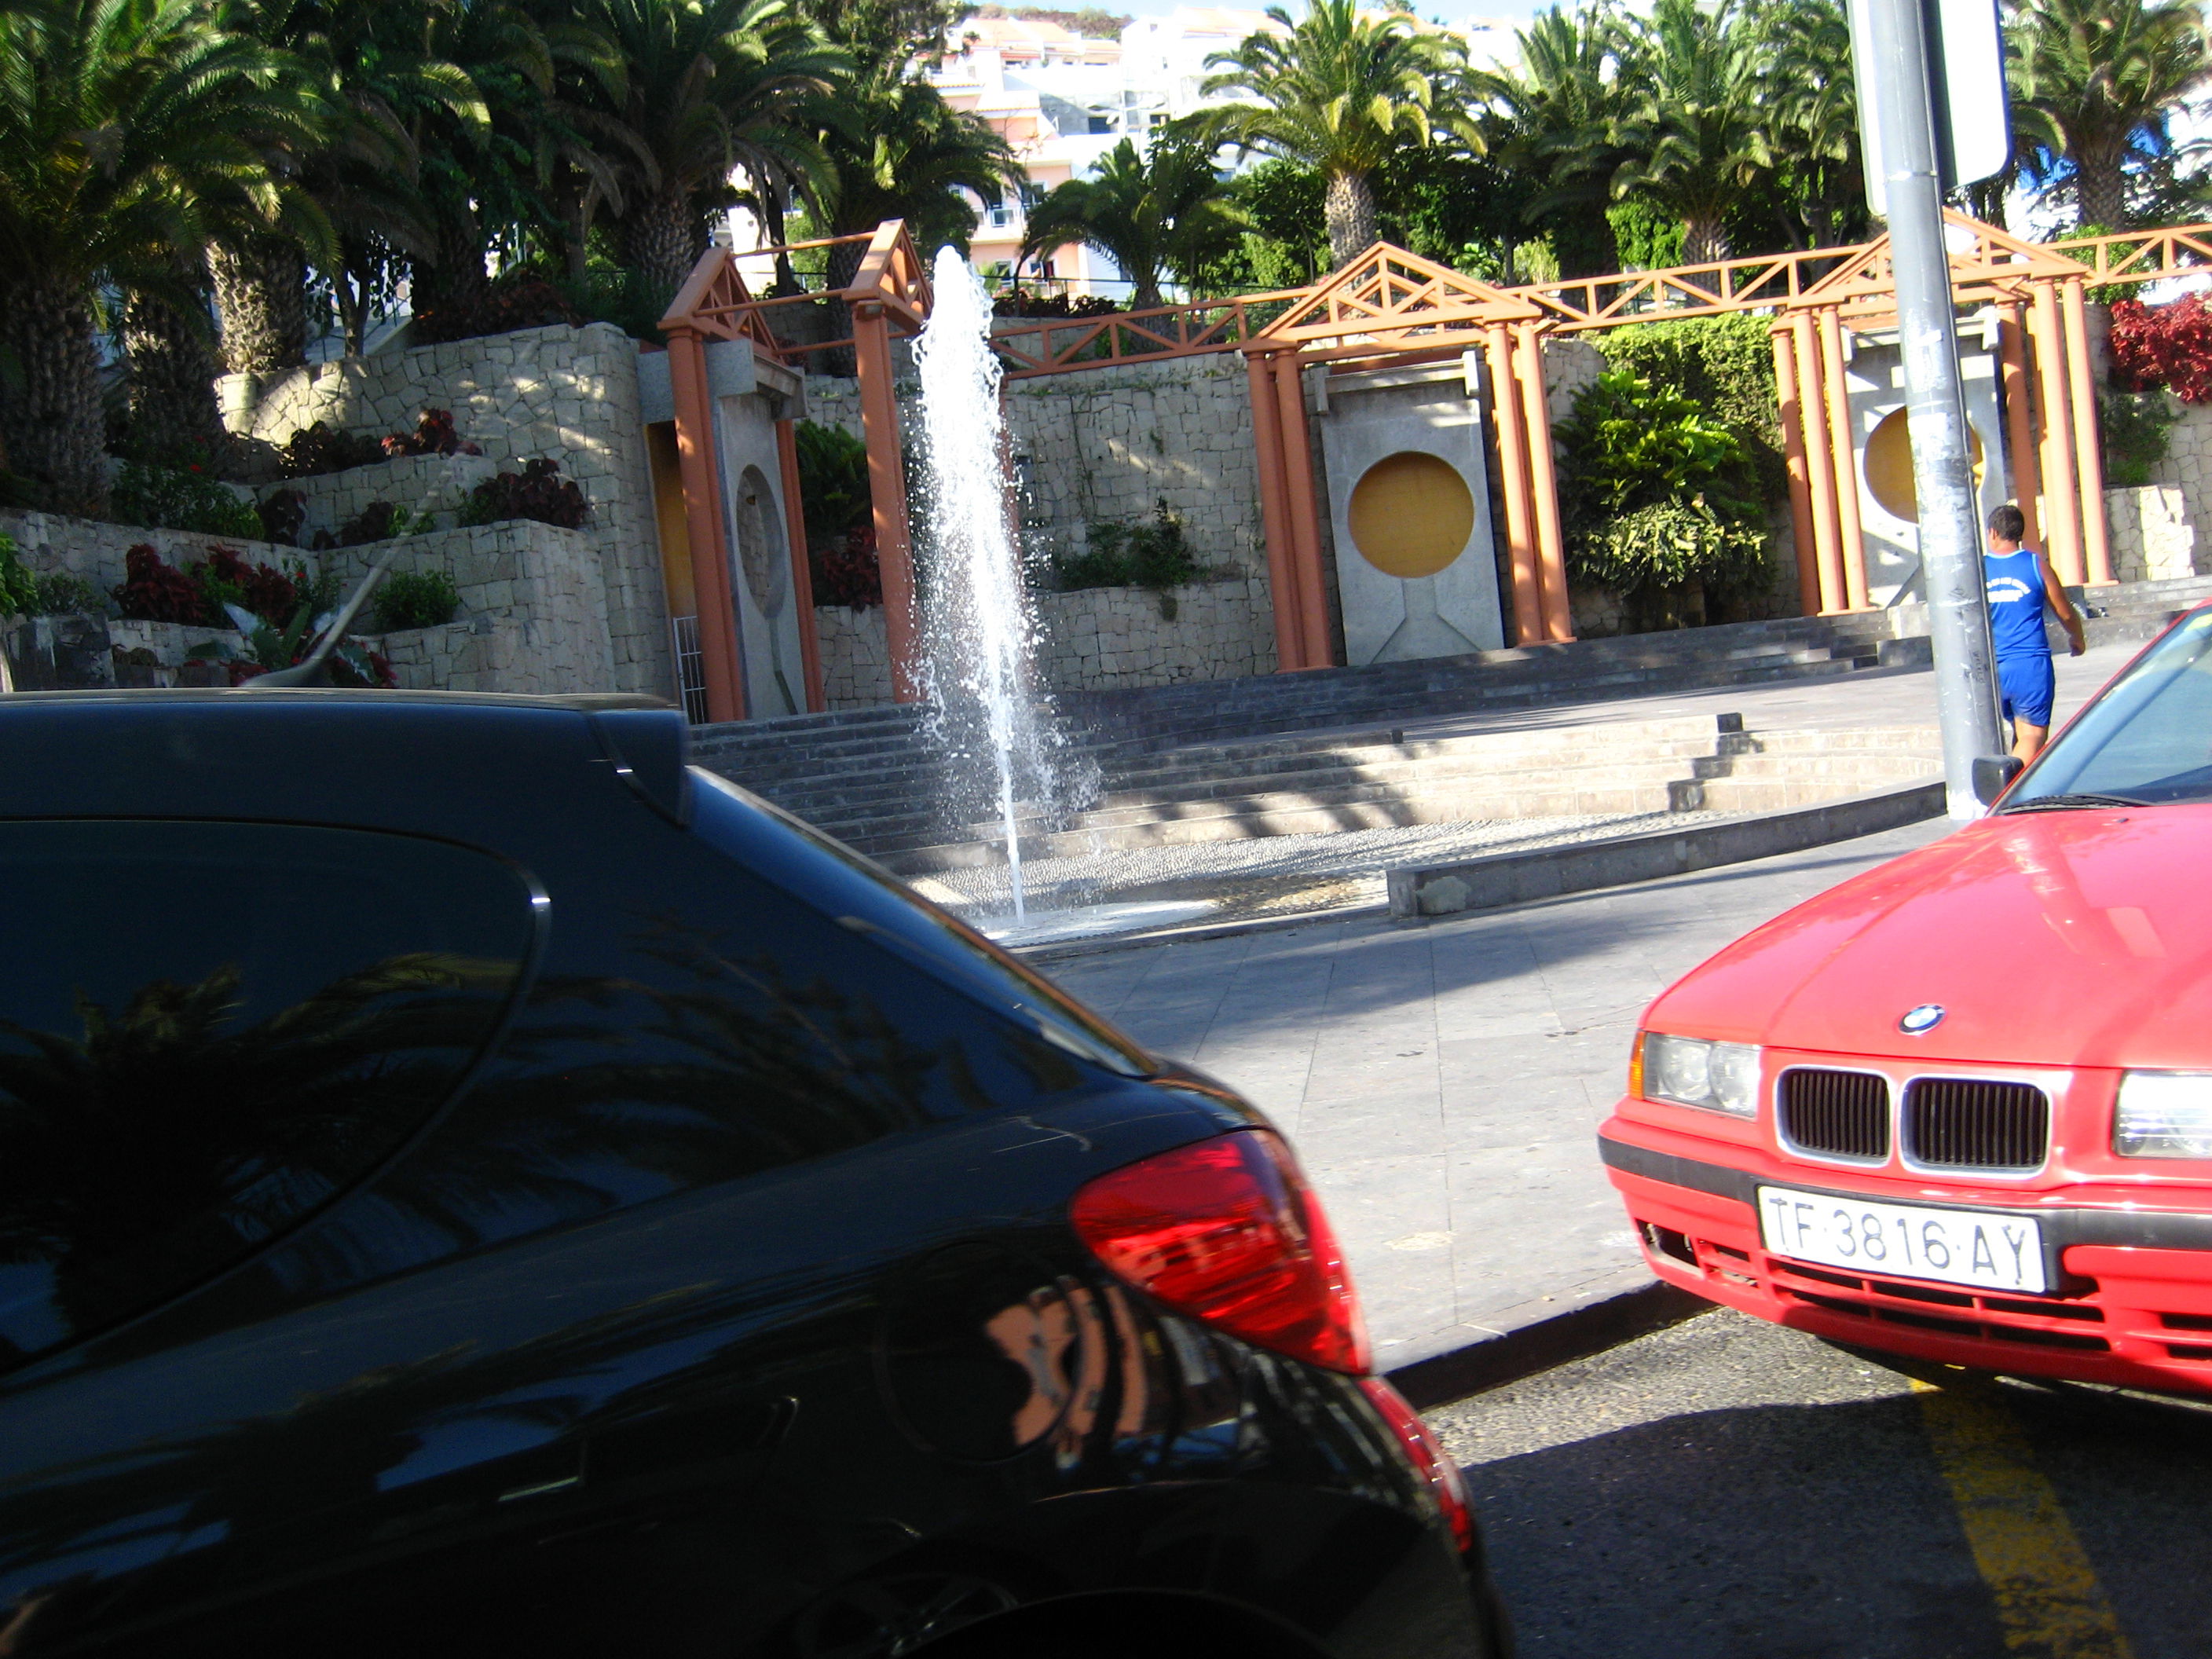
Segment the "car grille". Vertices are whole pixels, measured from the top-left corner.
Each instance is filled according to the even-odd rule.
[[[1889,1152],[1889,1095],[1887,1079],[1863,1073],[1801,1068],[1784,1072],[1778,1085],[1778,1116],[1784,1135],[1790,1145],[1804,1151],[1869,1160],[1884,1160]]]
[[[2022,1083],[1952,1079],[1919,1079],[1908,1085],[1904,1101],[1903,1129],[1907,1155],[1921,1164],[1952,1168],[2025,1170],[2037,1169],[2045,1162],[2050,1132],[2050,1100],[2039,1088]]]

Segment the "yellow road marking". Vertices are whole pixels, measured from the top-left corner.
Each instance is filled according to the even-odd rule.
[[[2039,1659],[2131,1659],[2131,1650],[2053,1487],[2036,1466],[2032,1446],[2012,1414],[1990,1393],[1970,1383],[1940,1389],[1915,1380],[1923,1425],[1961,1522],[1979,1573],[1990,1587],[2008,1652]]]

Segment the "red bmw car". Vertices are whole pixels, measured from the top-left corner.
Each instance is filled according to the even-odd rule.
[[[2212,1390],[2212,605],[2186,614],[2136,659],[1998,798],[1990,815],[1767,922],[1687,975],[1652,1005],[1636,1040],[1626,1094],[1601,1132],[1601,1149],[1656,1273],[1712,1300],[1833,1340],[1925,1359],[2000,1371],[2169,1389]]]

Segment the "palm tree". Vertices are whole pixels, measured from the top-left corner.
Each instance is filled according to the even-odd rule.
[[[1548,224],[1563,276],[1596,276],[1618,270],[1620,262],[1614,233],[1605,214],[1613,174],[1627,156],[1617,137],[1627,106],[1628,91],[1618,71],[1622,21],[1608,0],[1599,0],[1570,15],[1559,4],[1536,14],[1527,28],[1517,32],[1519,68],[1479,71],[1469,76],[1470,91],[1490,104],[1491,148],[1503,164],[1527,178],[1547,181],[1528,206],[1530,221]]]
[[[1629,154],[1613,173],[1612,189],[1616,199],[1638,194],[1680,218],[1684,227],[1683,258],[1692,264],[1728,258],[1730,250],[1726,217],[1776,160],[1762,98],[1761,58],[1757,40],[1734,0],[1723,0],[1709,10],[1693,0],[1657,0],[1648,20],[1632,19],[1622,50],[1622,79],[1633,89],[1619,127],[1619,143]]]
[[[803,109],[850,67],[848,57],[781,0],[596,0],[591,15],[627,65],[626,91],[617,115],[631,143],[614,158],[625,195],[617,221],[625,262],[664,298],[675,294],[704,249],[706,213],[729,202],[729,177],[735,168],[815,191],[826,186],[828,168],[804,128]]]
[[[278,157],[278,164],[330,222],[337,240],[337,268],[327,271],[353,349],[359,350],[366,307],[356,302],[366,281],[360,269],[372,243],[427,258],[435,242],[418,189],[420,153],[413,131],[432,113],[464,125],[484,125],[489,116],[466,71],[427,50],[435,12],[449,0],[253,0],[239,15],[264,45],[299,62],[317,91],[325,117],[313,143]],[[216,245],[208,257],[226,367],[233,373],[270,374],[303,362],[309,331],[307,252],[298,236],[264,232]]]
[[[105,501],[101,398],[93,334],[96,289],[104,283],[167,297],[187,313],[199,301],[177,274],[214,240],[252,223],[276,224],[304,207],[269,165],[272,149],[313,142],[316,105],[285,59],[235,28],[221,0],[17,0],[0,12],[0,436],[9,464],[46,507],[66,512],[96,512]]]
[[[2212,47],[2208,47],[2204,16],[2194,0],[2012,0],[2007,18],[2008,72],[2016,129],[2029,143],[2071,165],[2080,223],[2116,229],[2129,225],[2128,178],[2130,165],[2151,161],[2165,146],[2166,117],[2212,76]]]
[[[1838,0],[1762,0],[1744,22],[1759,45],[1762,100],[1769,112],[1771,150],[1784,159],[1787,196],[1801,224],[1785,227],[1792,241],[1808,247],[1837,246],[1844,239],[1845,222],[1863,209],[1863,178],[1858,148],[1858,116],[1847,20]]]
[[[830,190],[820,199],[821,218],[832,235],[858,235],[893,217],[905,221],[916,244],[925,253],[947,243],[964,250],[977,222],[969,195],[988,200],[1019,188],[1024,174],[1011,145],[977,116],[951,107],[936,88],[912,73],[908,58],[887,57],[883,62],[861,65],[860,73],[817,105],[819,145],[829,163]],[[860,245],[848,242],[831,248],[828,277],[833,289],[850,285],[863,256]]]
[[[1207,66],[1221,70],[1204,82],[1205,93],[1242,92],[1257,100],[1204,112],[1202,130],[1214,141],[1297,161],[1318,170],[1324,182],[1324,207],[1332,260],[1340,267],[1376,239],[1375,173],[1401,146],[1429,143],[1440,129],[1452,131],[1479,152],[1484,141],[1450,98],[1438,99],[1440,81],[1450,86],[1464,68],[1463,50],[1451,36],[1423,30],[1413,17],[1395,12],[1380,19],[1363,13],[1358,0],[1310,0],[1308,15],[1296,24],[1280,5],[1266,14],[1280,31],[1255,33],[1233,52],[1214,54]]]
[[[1171,274],[1188,283],[1197,271],[1229,252],[1240,228],[1240,218],[1230,205],[1224,180],[1204,150],[1164,137],[1155,140],[1149,157],[1140,157],[1133,142],[1127,137],[1102,160],[1093,178],[1065,181],[1030,210],[1021,254],[1024,260],[1068,241],[1078,241],[1110,258],[1133,285],[1133,306],[1139,310],[1160,306],[1162,276]]]

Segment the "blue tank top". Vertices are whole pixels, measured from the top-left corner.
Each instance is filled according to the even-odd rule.
[[[1985,586],[1995,650],[1999,659],[2051,654],[2044,620],[2046,596],[2036,553],[2025,548],[2010,554],[1985,553],[1984,560]]]

